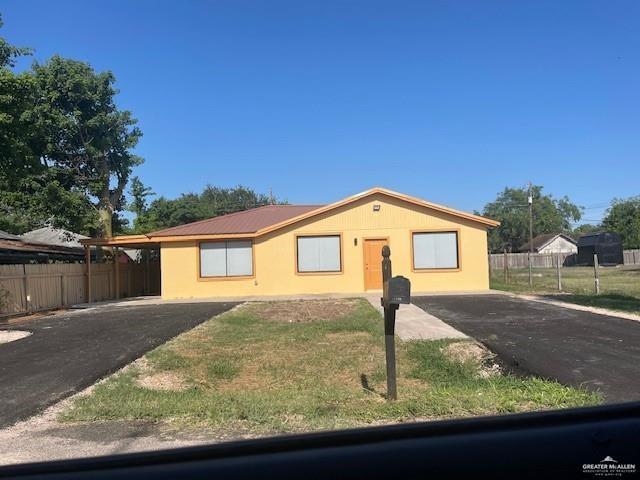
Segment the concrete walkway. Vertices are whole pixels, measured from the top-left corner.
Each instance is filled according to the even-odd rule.
[[[412,304],[401,305],[396,313],[396,334],[402,341],[417,340],[435,340],[449,338],[453,338],[468,339],[468,336],[452,327],[436,317],[429,314],[420,308]],[[377,310],[384,314],[383,309],[380,303],[380,297],[368,295],[366,298]]]

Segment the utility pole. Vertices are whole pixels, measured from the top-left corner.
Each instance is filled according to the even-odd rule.
[[[532,287],[533,286],[532,275],[532,270],[533,238],[533,210],[532,212],[533,200],[532,185],[529,181],[528,199],[529,217],[529,253],[528,257],[529,277],[529,286]]]
[[[272,189],[270,186],[269,193],[269,202],[272,206],[275,203],[274,200]]]

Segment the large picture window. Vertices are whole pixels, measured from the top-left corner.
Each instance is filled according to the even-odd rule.
[[[339,235],[330,235],[328,236],[311,236],[297,237],[297,272],[302,273],[325,272],[341,272],[341,244]]]
[[[200,277],[222,277],[249,276],[253,275],[253,265],[252,240],[229,240],[231,241],[212,242],[200,243]]]
[[[426,269],[456,269],[459,267],[458,248],[458,233],[454,231],[452,232],[431,232],[413,233],[413,266],[415,270]]]

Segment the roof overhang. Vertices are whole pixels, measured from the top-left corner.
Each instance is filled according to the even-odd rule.
[[[145,235],[125,235],[123,236],[118,236],[107,238],[92,238],[80,240],[80,243],[86,246],[102,246],[106,247],[119,246],[125,246],[129,248],[155,248],[159,247],[159,242],[152,239]]]

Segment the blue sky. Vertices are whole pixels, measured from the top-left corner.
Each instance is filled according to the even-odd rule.
[[[530,180],[557,196],[567,195],[587,209],[585,219],[599,219],[609,199],[640,194],[638,184],[640,140],[640,2],[634,1],[386,1],[160,1],[156,0],[80,1],[3,0],[0,8],[5,24],[0,33],[14,44],[34,47],[39,62],[56,53],[89,62],[98,70],[112,69],[118,80],[120,106],[132,110],[145,134],[136,151],[147,160],[135,172],[158,193],[172,198],[183,192],[198,191],[207,183],[222,186],[245,185],[299,203],[326,203],[378,185],[465,210],[480,209],[506,186],[522,186]]]

